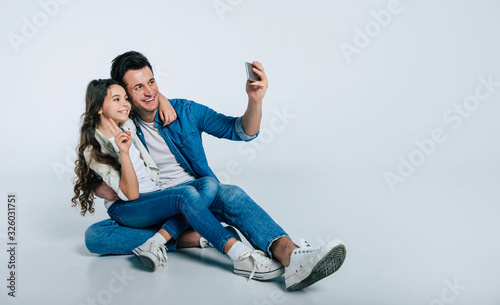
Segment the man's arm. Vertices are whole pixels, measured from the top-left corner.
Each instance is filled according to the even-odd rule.
[[[98,197],[112,201],[120,199],[117,193],[103,181],[94,189],[94,194]]]
[[[268,80],[265,73],[263,66],[260,62],[255,61],[251,63],[256,67],[252,69],[262,80],[251,82],[247,80],[246,86],[246,90],[249,99],[247,108],[242,118],[242,126],[246,134],[250,136],[254,136],[259,132],[262,115],[262,102],[268,87]]]

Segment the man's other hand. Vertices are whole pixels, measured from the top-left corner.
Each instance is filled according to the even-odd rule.
[[[112,201],[120,199],[116,192],[103,181],[94,189],[94,194],[98,197],[106,199]]]

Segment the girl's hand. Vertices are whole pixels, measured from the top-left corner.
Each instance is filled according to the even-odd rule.
[[[114,137],[115,144],[116,144],[118,148],[120,153],[128,153],[131,145],[131,135],[129,131],[125,132],[122,132],[114,121],[110,118],[108,123],[107,121],[106,123],[112,132]]]
[[[158,108],[160,119],[164,122],[163,126],[165,126],[171,123],[176,120],[177,116],[177,115],[174,109],[166,97],[160,93],[158,94],[159,98],[159,110]]]

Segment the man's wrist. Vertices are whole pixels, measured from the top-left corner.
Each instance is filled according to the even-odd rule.
[[[249,103],[255,105],[262,105],[263,101],[263,99],[257,100],[250,98],[249,99]]]

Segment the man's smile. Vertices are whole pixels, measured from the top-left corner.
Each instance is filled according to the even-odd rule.
[[[148,99],[142,100],[144,103],[150,103],[154,101],[156,97],[156,95]]]

